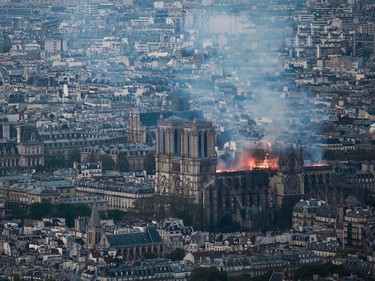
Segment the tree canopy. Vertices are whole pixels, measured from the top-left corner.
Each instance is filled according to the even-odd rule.
[[[350,271],[346,269],[341,265],[335,265],[331,263],[326,263],[322,264],[312,264],[304,265],[298,268],[295,272],[294,280],[303,280],[308,279],[310,280],[314,277],[312,276],[317,274],[321,277],[325,277],[336,273],[340,276],[345,276],[350,275]]]
[[[80,162],[80,150],[77,148],[76,148],[72,150],[68,153],[67,165],[68,167],[72,167],[73,166],[73,162]]]
[[[69,227],[74,227],[74,220],[80,216],[90,216],[91,210],[89,206],[81,204],[75,205],[69,204],[65,204],[53,205],[48,201],[44,201],[31,204],[28,213],[23,209],[19,207],[12,208],[12,214],[13,218],[23,220],[27,218],[37,220],[44,218],[48,218],[57,217],[65,218],[66,225]]]
[[[29,218],[38,220],[44,217],[49,217],[53,212],[53,206],[51,202],[46,200],[40,203],[33,203],[30,207],[30,212],[28,216]]]
[[[108,210],[108,219],[112,219],[116,222],[118,222],[124,219],[126,213],[120,210]]]
[[[221,272],[215,267],[211,267],[207,268],[203,267],[198,267],[193,270],[188,280],[191,281],[228,281],[228,274],[225,272]]]
[[[174,250],[169,254],[165,257],[174,261],[178,261],[182,260],[185,256],[185,250],[180,248],[178,248]]]
[[[102,163],[102,170],[104,171],[109,170],[113,170],[115,168],[116,164],[114,160],[111,157],[107,155],[102,155],[100,156],[100,160]]]
[[[147,154],[144,161],[144,169],[146,170],[147,174],[154,174],[155,172],[156,165],[155,162],[155,156],[154,152],[151,152]]]
[[[56,153],[48,154],[48,153],[45,155],[44,160],[44,166],[46,170],[50,170],[51,171],[60,168],[66,167],[66,163],[64,154],[62,152],[58,152]]]
[[[53,215],[57,217],[61,217],[65,218],[66,225],[69,227],[73,227],[75,219],[81,216],[90,216],[91,212],[91,208],[86,205],[79,205],[63,204],[59,204],[56,209]]]
[[[124,152],[120,152],[118,156],[117,155],[117,159],[116,168],[121,172],[129,172],[130,170],[130,166],[126,156],[126,153]]]

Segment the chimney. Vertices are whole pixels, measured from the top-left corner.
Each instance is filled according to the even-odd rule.
[[[8,123],[4,123],[2,126],[3,140],[5,140],[6,141],[10,139],[10,124]]]

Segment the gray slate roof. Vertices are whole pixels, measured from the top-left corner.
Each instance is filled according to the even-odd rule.
[[[145,232],[132,233],[118,234],[107,234],[107,238],[110,245],[110,247],[119,248],[123,248],[131,246],[138,246],[156,244],[162,244],[163,242],[155,227],[147,227]]]

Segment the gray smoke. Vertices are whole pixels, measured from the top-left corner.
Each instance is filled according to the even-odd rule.
[[[195,50],[204,52],[207,47],[216,55],[207,58],[204,64],[206,69],[196,70],[197,78],[192,81],[186,81],[192,93],[193,100],[193,107],[203,108],[206,118],[212,120],[217,127],[222,131],[230,132],[231,139],[239,143],[239,146],[258,146],[265,147],[268,142],[281,148],[291,145],[298,147],[301,142],[307,150],[311,146],[301,133],[310,120],[304,120],[304,112],[312,110],[312,106],[307,103],[303,104],[303,110],[294,107],[289,98],[289,89],[294,88],[293,81],[283,77],[285,57],[289,54],[285,44],[285,37],[292,35],[292,27],[282,19],[269,15],[266,11],[260,12],[255,4],[246,10],[240,10],[222,8],[218,9],[209,9],[196,13],[193,20],[188,20],[187,27],[192,37]],[[315,148],[307,154],[313,155],[313,161],[320,161],[322,152]],[[301,93],[302,98],[306,93]]]

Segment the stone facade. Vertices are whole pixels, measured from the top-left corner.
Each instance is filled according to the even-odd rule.
[[[279,160],[279,166],[278,173],[270,179],[270,187],[272,191],[272,195],[273,205],[280,206],[288,202],[293,202],[298,200],[302,198],[304,193],[304,184],[303,169],[304,161],[303,163],[302,151],[299,156],[295,153],[289,153],[286,157],[281,157]]]
[[[40,165],[44,166],[44,144],[37,130],[34,126],[21,124],[17,125],[3,121],[1,124],[0,159],[0,175],[4,175],[11,174],[14,170],[19,168],[24,169],[32,168]]]
[[[161,194],[176,194],[192,200],[195,203],[201,203],[208,204],[209,199],[204,203],[205,192],[208,196],[207,188],[213,185],[215,180],[216,166],[215,139],[215,133],[211,122],[203,121],[195,119],[191,121],[174,116],[164,119],[160,119],[157,131],[156,156],[156,166],[157,192]]]

